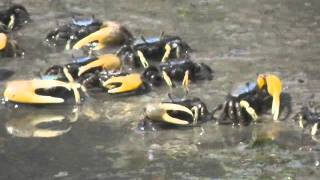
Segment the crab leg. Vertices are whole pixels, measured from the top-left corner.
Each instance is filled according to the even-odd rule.
[[[320,123],[315,123],[312,127],[311,131],[311,135],[314,136],[317,134],[318,128],[318,124]]]
[[[65,67],[64,66],[63,71],[64,73],[69,82],[68,85],[70,86],[70,90],[71,88],[74,94],[75,100],[75,101],[77,104],[80,103],[80,93],[78,89],[81,88],[81,89],[85,89],[82,85],[76,82],[74,82],[74,78],[72,76],[69,72],[67,68]]]
[[[161,61],[162,62],[166,62],[166,61],[170,55],[171,49],[172,49],[169,43],[168,42],[165,46],[165,53]]]
[[[194,107],[190,110],[194,111],[193,125],[196,125],[199,118],[199,108],[196,106]]]
[[[170,77],[168,75],[165,71],[162,71],[163,77],[166,83],[169,87],[171,90],[173,86],[173,84]]]
[[[245,109],[252,118],[255,122],[258,118],[258,117],[255,111],[250,105],[247,101],[243,100],[240,101],[240,105],[242,108],[246,108]]]
[[[10,20],[8,24],[8,29],[12,30],[15,22],[15,17],[16,16],[12,15],[10,16]]]
[[[190,84],[189,79],[189,71],[188,69],[185,73],[182,83],[183,89],[184,87],[185,95],[187,95],[189,91],[189,82]]]
[[[149,64],[142,52],[139,50],[138,49],[137,53],[139,57],[140,61],[144,68],[148,68],[149,66]]]

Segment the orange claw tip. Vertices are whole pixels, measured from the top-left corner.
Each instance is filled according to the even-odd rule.
[[[0,33],[0,50],[3,50],[6,46],[8,39],[7,35],[3,33]]]
[[[106,70],[113,70],[120,69],[121,65],[121,61],[118,56],[117,56],[113,54],[104,54],[106,55],[99,56],[98,59],[83,66],[79,68],[78,76],[80,76],[84,73],[91,69],[95,68],[100,67]]]
[[[41,80],[36,79],[32,80],[26,80],[14,81],[8,82],[8,83],[4,92],[4,94],[5,100],[10,101],[21,103],[40,104],[60,103],[64,103],[64,99],[50,96],[40,95],[36,94],[36,90],[39,89],[49,89],[55,87],[63,87],[69,90],[71,89],[67,83],[61,81],[51,80]]]
[[[112,77],[103,83],[103,86],[107,88],[108,90],[109,88],[108,93],[112,94],[129,92],[132,91],[136,90],[143,85],[143,82],[141,78],[141,75],[136,73],[132,73],[134,74],[130,74],[123,76]]]

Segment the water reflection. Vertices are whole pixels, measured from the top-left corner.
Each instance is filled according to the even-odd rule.
[[[51,138],[55,137],[60,136],[67,133],[71,130],[73,123],[77,121],[78,117],[78,108],[76,107],[66,114],[65,111],[57,112],[53,112],[52,110],[44,109],[46,110],[40,109],[33,111],[28,111],[12,115],[12,117],[5,125],[7,132],[11,135],[16,137],[31,138],[33,137],[38,138]]]

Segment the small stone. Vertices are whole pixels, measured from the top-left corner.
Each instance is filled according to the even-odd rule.
[[[69,175],[67,171],[61,171],[59,172],[52,177],[57,178],[65,177]]]

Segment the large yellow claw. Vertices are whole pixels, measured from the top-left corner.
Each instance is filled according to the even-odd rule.
[[[169,113],[168,115],[168,111],[178,111],[183,112],[190,115],[193,119],[194,117],[194,115],[192,111],[186,107],[182,105],[170,103],[162,103],[158,104],[150,104],[146,106],[146,115],[149,119],[157,121],[163,121],[171,124],[182,125],[186,125],[191,124],[186,120],[181,119],[174,117],[172,117]]]
[[[103,48],[108,44],[109,45],[117,44],[121,43],[124,39],[122,30],[123,32],[123,27],[117,23],[112,21],[108,21],[104,23],[102,28],[97,31],[92,33],[79,41],[73,46],[73,49],[79,49],[92,43],[97,43],[97,45],[92,49],[95,50],[99,50]]]
[[[112,77],[103,83],[103,86],[107,88],[108,90],[109,88],[108,93],[114,94],[119,93],[123,93],[132,91],[136,90],[143,85],[143,80],[141,79],[141,75],[136,73],[132,73],[134,74],[131,74],[123,76],[116,76]]]
[[[280,97],[282,90],[282,84],[280,78],[275,75],[271,74],[260,74],[257,79],[257,84],[259,89],[262,90],[266,85],[268,93],[273,97],[272,108],[273,119],[276,120],[277,120],[279,116],[280,106]]]
[[[8,39],[7,35],[3,33],[0,33],[0,50],[2,50],[6,47]]]
[[[13,81],[8,83],[4,93],[5,100],[10,101],[21,103],[40,104],[44,104],[63,103],[65,99],[50,96],[40,95],[36,94],[36,90],[39,89],[48,89],[56,87],[63,87],[69,90],[73,89],[72,88],[72,84],[60,81],[54,80],[41,80],[35,79],[33,80],[29,80]]]
[[[99,55],[98,59],[83,66],[79,68],[78,76],[80,76],[84,73],[91,69],[100,67],[105,70],[115,70],[120,69],[121,65],[121,61],[118,56],[117,56],[113,54],[108,54],[100,56]]]

